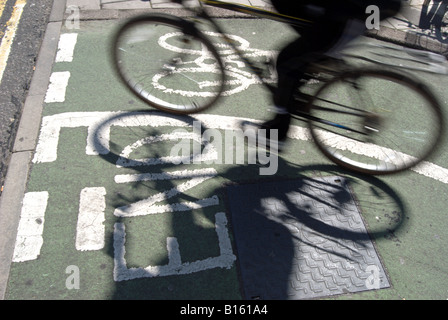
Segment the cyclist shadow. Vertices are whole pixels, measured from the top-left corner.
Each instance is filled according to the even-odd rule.
[[[196,237],[186,248],[182,240],[177,243],[177,238],[189,238],[189,233],[204,234],[211,233],[205,228],[195,223],[192,210],[182,210],[176,215],[177,208],[196,203],[202,199],[189,195],[188,189],[184,192],[183,184],[186,179],[186,186],[195,179],[207,179],[216,176],[213,170],[197,171],[190,165],[172,162],[169,149],[165,145],[173,135],[173,127],[191,126],[195,118],[168,114],[157,111],[152,112],[147,110],[140,111],[120,112],[98,124],[92,136],[92,144],[96,150],[102,150],[98,155],[105,161],[117,167],[114,187],[108,189],[107,207],[113,209],[113,225],[109,226],[104,250],[114,260],[114,271],[115,288],[111,299],[191,299],[190,291],[184,288],[199,285],[189,277],[175,275],[183,267],[185,251],[189,251],[190,256],[204,256],[204,250]],[[193,299],[208,299],[214,295],[223,299],[227,298],[225,291],[218,295],[205,291],[193,291]],[[209,284],[214,283],[213,274],[205,272],[205,279],[199,282]],[[150,158],[135,159],[135,153],[150,154]],[[170,256],[170,250],[179,253],[179,245],[182,256],[171,259],[175,254]],[[171,238],[169,249],[168,238],[158,239],[158,236]],[[168,258],[163,254],[168,248]],[[167,172],[174,176],[164,176]],[[237,298],[234,291],[232,298]],[[139,273],[136,277],[135,270]]]
[[[397,193],[379,178],[354,174],[333,165],[298,166],[278,157],[278,169],[276,175],[260,178],[260,165],[231,165],[228,170],[220,170],[219,177],[233,182],[213,189],[205,197],[217,197],[224,200],[223,208],[229,221],[228,231],[236,241],[233,250],[241,283],[241,293],[245,299],[285,299],[296,298],[290,277],[301,277],[297,273],[298,261],[307,260],[300,248],[304,246],[347,261],[352,261],[353,257],[348,254],[354,248],[347,245],[347,241],[363,249],[373,239],[396,239],[396,235],[406,221],[404,204]],[[228,293],[228,284],[224,281],[217,281],[215,277],[230,277],[226,269],[215,268],[213,272],[199,272],[192,276],[187,275],[153,276],[134,279],[117,279],[113,299],[224,299],[235,298],[235,292]],[[364,215],[370,215],[386,211],[384,223],[366,232],[344,226],[316,217],[322,214],[318,208],[330,207],[343,218],[346,214],[340,209],[354,202],[353,194],[348,191],[353,189]],[[126,204],[137,203],[142,200],[142,194],[152,194],[176,188],[174,182],[168,179],[148,184],[144,181],[135,181],[126,184],[126,189],[132,192],[120,192],[121,186],[117,186],[112,198],[108,198],[108,207],[126,208]],[[169,226],[165,226],[174,238],[186,233],[202,231],[192,216],[193,210],[182,212],[180,223],[171,218]],[[111,152],[101,155],[103,159],[115,165],[120,158],[121,148],[111,140],[109,148]],[[116,230],[109,234],[106,252],[117,261]],[[229,190],[242,190],[249,186],[258,186],[258,192],[253,192],[254,188],[248,188],[245,203],[230,196]],[[134,174],[147,174],[157,167],[134,163],[131,169]],[[185,192],[179,192],[170,202],[195,202],[199,200]],[[162,116],[191,125],[195,117],[181,117],[153,112]],[[266,194],[262,188],[269,184],[282,185],[281,192]],[[180,167],[166,162],[156,168],[161,172],[167,172]],[[329,182],[315,177],[343,177],[345,184]],[[146,130],[146,135],[156,136],[162,134],[158,128],[151,127]],[[260,269],[248,276],[244,276],[250,268],[251,263]],[[291,193],[299,194],[307,200],[303,203],[297,202]],[[162,266],[169,263],[165,256],[152,265]],[[195,242],[190,251],[201,251],[202,244]],[[134,117],[135,113],[117,115],[117,118]],[[341,251],[328,246],[328,242],[345,249]],[[200,290],[184,290],[189,286],[201,286]],[[324,197],[317,196],[310,188],[320,190]],[[161,150],[153,156],[160,159],[164,156]],[[116,120],[111,119],[102,125],[108,127]],[[255,259],[247,265],[247,259],[255,253]],[[116,218],[117,223],[123,222],[126,216]],[[198,229],[188,231],[184,226],[191,226]],[[232,205],[239,206],[245,210],[236,210]],[[132,237],[132,228],[125,231]],[[138,132],[137,140],[142,137],[142,132]],[[145,225],[151,230],[155,226]],[[275,211],[271,208],[280,205]],[[101,148],[101,141],[96,144]],[[297,227],[303,231],[297,232]]]
[[[236,186],[230,193],[230,200],[239,199],[236,203],[228,202],[233,232],[236,243],[237,261],[242,282],[244,299],[303,299],[319,297],[320,286],[329,279],[327,285],[333,285],[332,294],[347,293],[354,289],[342,281],[337,280],[340,270],[343,275],[345,266],[360,266],[359,274],[363,273],[365,258],[375,253],[371,240],[384,238],[395,241],[400,230],[406,222],[405,207],[398,194],[384,182],[377,178],[353,174],[333,165],[296,166],[281,160],[278,175],[296,169],[297,175],[293,178],[282,178],[264,182],[258,182],[257,186],[244,184]],[[354,201],[363,209],[363,217],[356,221]],[[367,219],[382,223],[371,224],[368,233],[364,227],[363,220]],[[388,287],[388,279],[381,279],[381,287]],[[360,277],[358,282],[363,286],[366,278]],[[327,265],[337,265],[337,272]],[[355,194],[350,191],[351,188],[357,190]],[[379,219],[381,210],[385,214]],[[363,256],[362,252],[369,252],[367,256]],[[244,200],[245,208],[240,209]],[[316,179],[315,174],[322,177]]]
[[[418,27],[422,29],[431,29],[431,25],[435,27],[435,35],[437,39],[441,42],[446,43],[448,42],[448,40],[441,29],[443,25],[443,19],[444,15],[447,10],[448,0],[433,0],[430,8],[429,3],[422,6]]]

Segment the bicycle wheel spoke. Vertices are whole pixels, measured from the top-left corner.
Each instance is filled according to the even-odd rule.
[[[347,74],[336,78],[325,85],[318,91],[315,98],[310,102],[310,111],[311,117],[310,126],[311,132],[319,148],[328,156],[337,163],[352,169],[367,173],[385,174],[403,170],[413,166],[428,156],[438,142],[442,128],[439,106],[430,94],[420,86],[408,79],[394,74],[381,71],[368,71],[364,70]],[[356,87],[350,84],[357,82]]]
[[[114,61],[120,76],[131,91],[152,106],[166,111],[178,113],[190,113],[202,110],[213,104],[223,91],[224,81],[224,75],[223,68],[216,51],[210,43],[198,33],[197,35],[187,35],[182,32],[186,22],[164,15],[155,14],[128,21],[119,31],[115,39]]]

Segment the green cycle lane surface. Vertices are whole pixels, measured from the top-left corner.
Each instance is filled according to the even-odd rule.
[[[45,102],[40,140],[47,142],[40,145],[30,175],[27,194],[42,196],[46,201],[44,216],[38,220],[42,227],[42,244],[37,257],[12,263],[6,299],[242,299],[238,264],[231,224],[226,186],[232,183],[247,183],[339,175],[347,178],[360,210],[391,283],[389,288],[335,296],[339,299],[448,299],[446,231],[448,224],[446,205],[447,184],[411,171],[398,175],[383,177],[367,177],[347,172],[332,164],[319,153],[310,141],[291,139],[288,149],[278,157],[278,169],[275,175],[260,175],[260,164],[229,164],[209,163],[175,164],[159,160],[168,157],[177,140],[141,140],[147,137],[157,137],[187,128],[195,118],[169,116],[150,109],[129,93],[114,75],[109,58],[110,37],[118,21],[91,21],[81,23],[80,29],[62,29],[61,34],[77,33],[73,61],[54,62],[53,73],[70,72],[64,102]],[[207,123],[224,123],[238,117],[263,120],[270,116],[267,110],[271,103],[269,96],[260,85],[252,84],[245,91],[223,98],[214,108],[197,117]],[[260,20],[228,19],[224,21],[227,32],[249,41],[251,49],[276,50],[293,32],[278,23]],[[446,78],[432,75],[418,74],[446,102]],[[429,161],[443,167],[446,162],[447,146],[445,142],[438,153]],[[79,224],[81,212],[88,212],[99,220],[91,219],[92,229]],[[43,131],[59,138],[50,143]],[[82,234],[95,230],[81,242]],[[134,160],[128,167],[123,159]],[[141,163],[150,157],[154,163]],[[165,172],[175,173],[166,177]],[[107,146],[111,152],[103,152]],[[176,189],[184,192],[169,192]]]

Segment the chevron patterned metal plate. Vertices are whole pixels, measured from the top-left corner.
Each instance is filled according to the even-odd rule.
[[[299,180],[267,182],[252,184],[231,185],[227,188],[231,220],[231,226],[236,245],[237,257],[243,292],[246,299],[309,299],[326,297],[335,295],[387,288],[390,284],[380,259],[370,238],[347,182],[343,177],[333,176],[321,178],[304,178]]]

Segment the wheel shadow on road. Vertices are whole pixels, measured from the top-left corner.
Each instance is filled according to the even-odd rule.
[[[354,258],[346,253],[358,248],[365,248],[370,241],[397,241],[400,231],[408,221],[406,207],[399,194],[380,178],[352,173],[334,165],[298,165],[279,158],[277,175],[260,178],[260,164],[221,166],[217,175],[212,174],[209,182],[218,179],[216,183],[206,184],[199,196],[189,192],[182,192],[176,179],[137,180],[118,185],[115,192],[109,193],[108,206],[115,208],[130,209],[129,204],[138,203],[160,193],[164,205],[183,203],[195,204],[202,199],[219,199],[219,205],[186,209],[181,212],[151,213],[148,207],[154,203],[145,203],[147,212],[135,210],[143,217],[166,215],[166,219],[140,223],[137,216],[115,215],[115,223],[122,223],[127,219],[134,219],[134,224],[160,232],[166,231],[171,239],[178,238],[182,261],[177,265],[178,269],[186,263],[190,264],[212,252],[219,256],[219,249],[217,245],[201,242],[216,242],[215,229],[209,227],[215,225],[216,211],[223,211],[228,219],[227,228],[235,259],[231,267],[213,267],[185,274],[162,268],[173,262],[165,254],[153,259],[151,264],[156,268],[140,267],[140,277],[125,279],[116,279],[111,299],[239,299],[298,299],[291,292],[291,275],[299,277],[294,271],[298,260],[306,258],[298,256],[297,243],[301,243],[328,256],[335,257],[350,263]],[[262,205],[252,207],[251,215],[256,220],[248,220],[237,226],[235,217],[231,207],[228,190],[236,185],[272,183],[288,187],[290,182],[298,182],[300,192],[304,193],[300,186],[311,185],[324,191],[325,197],[321,198],[312,193],[306,196],[313,201],[300,206],[284,193],[272,196],[283,204],[283,213],[265,216]],[[136,158],[122,159],[127,155],[123,151],[129,144],[147,137],[159,137],[167,133],[163,126],[140,126],[137,121],[135,130],[129,131],[135,138],[117,142],[111,133],[108,153],[99,154],[104,160],[114,165],[119,162],[132,164],[124,170],[134,177],[151,174],[186,170],[190,167],[171,163],[165,157],[169,151],[163,147],[163,138],[158,143],[141,143],[140,148],[151,148],[152,159],[165,159],[158,163],[149,163],[147,158]],[[272,274],[274,278],[263,283],[275,283],[275,295],[269,295],[268,291],[250,296],[247,290],[247,280],[243,276],[241,250],[235,241],[238,237],[237,228],[241,234],[245,230],[258,233],[262,240],[265,230],[274,230],[278,241],[276,255],[281,263],[272,264],[272,251],[260,249],[257,261],[261,266],[265,260],[265,272]],[[337,206],[343,207],[353,202],[359,210],[368,232],[352,229],[316,218],[317,207],[330,206],[342,215]],[[97,127],[99,134],[118,119],[131,118],[142,114],[166,117],[178,125],[182,123],[188,127],[193,124],[194,116],[179,116],[146,111],[121,113]],[[108,233],[105,249],[117,265],[117,228]],[[140,230],[129,228],[126,232],[126,257],[132,254],[132,230]],[[166,239],[148,237],[139,241],[147,241],[145,247],[149,255],[152,248],[166,244],[151,245],[151,241],[162,242]],[[321,177],[342,177],[345,185],[336,187]],[[263,195],[251,193],[250,202],[262,204],[265,200]],[[290,226],[302,226],[307,229],[307,237],[301,237],[302,234],[293,232]],[[323,245],[322,239],[330,241],[344,250],[339,250]],[[106,148],[100,135],[94,135],[99,148]],[[188,179],[200,179],[202,172],[190,172]],[[177,190],[171,198],[165,198],[172,190]],[[293,191],[297,193],[297,184],[292,184]],[[355,245],[351,247],[346,246],[347,241]],[[204,169],[203,165],[198,164],[194,167]],[[254,226],[264,228],[255,231]],[[129,191],[120,192],[120,187]],[[351,292],[343,289],[339,293]],[[139,267],[130,265],[130,269]]]

